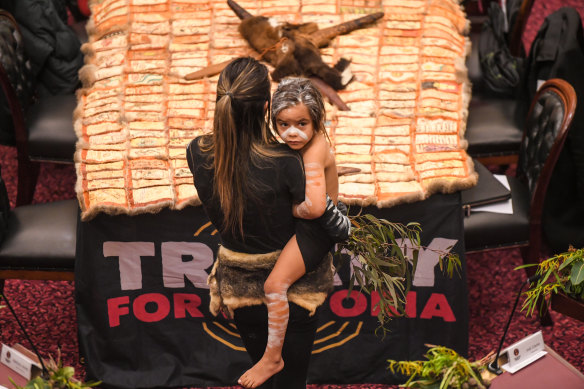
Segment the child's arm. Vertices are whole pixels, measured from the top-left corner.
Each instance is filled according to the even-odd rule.
[[[326,208],[326,189],[325,167],[327,158],[330,153],[330,148],[324,136],[317,134],[312,140],[302,151],[306,179],[305,192],[305,199],[302,203],[293,205],[293,216],[305,219],[314,219],[322,216]]]
[[[339,184],[335,158],[334,153],[329,149],[327,164],[325,166],[326,191],[327,195],[327,206],[323,215],[318,219],[319,223],[327,233],[330,238],[335,242],[340,242],[345,240],[349,237],[351,229],[351,224],[349,219],[346,215],[346,206],[345,212],[341,212],[340,208],[338,208],[338,201]]]
[[[326,194],[327,193],[334,203],[336,205],[338,201],[339,185],[338,173],[334,153],[332,149],[329,149],[328,161],[325,166]]]

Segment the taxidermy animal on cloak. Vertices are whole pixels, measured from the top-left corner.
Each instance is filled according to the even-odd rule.
[[[320,55],[319,47],[327,46],[334,37],[360,28],[384,16],[382,12],[372,14],[322,30],[314,23],[295,24],[287,23],[279,25],[272,19],[262,16],[253,16],[234,1],[228,0],[228,4],[242,21],[239,27],[239,32],[258,53],[276,69],[272,73],[272,80],[278,81],[287,76],[293,76],[318,77],[335,90],[343,89],[353,78],[349,68],[350,61],[344,58],[340,59],[335,66],[331,67],[324,63]]]
[[[307,35],[318,30],[316,23],[296,24],[286,23],[276,27],[273,20],[263,16],[254,16],[243,20],[239,27],[239,32],[257,52],[264,53],[263,58],[274,66],[271,76],[274,81],[278,82],[283,78],[289,76],[303,76],[307,77],[314,76],[318,77],[335,90],[343,90],[353,77],[349,67],[350,61],[344,58],[340,59],[333,68],[323,62],[319,49]]]
[[[340,98],[336,91],[344,88],[352,79],[352,75],[348,67],[350,61],[342,58],[333,68],[323,62],[318,48],[327,46],[335,37],[362,28],[384,16],[384,12],[378,12],[330,27],[320,30],[315,23],[294,24],[288,23],[279,26],[266,17],[252,15],[232,0],[226,2],[242,21],[239,28],[240,33],[249,43],[252,48],[260,54],[254,58],[268,61],[275,69],[271,76],[273,80],[278,81],[287,76],[303,76],[309,78],[320,91],[326,97],[341,110],[348,112],[349,108]],[[193,80],[218,74],[231,60],[214,64],[195,72],[186,75],[184,79]]]

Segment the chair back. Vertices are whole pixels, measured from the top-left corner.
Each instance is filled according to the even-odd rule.
[[[17,129],[25,129],[25,113],[31,101],[34,90],[34,86],[30,63],[25,57],[23,39],[16,22],[12,15],[6,11],[0,9],[0,85],[4,93],[0,98],[0,113],[7,104],[12,120],[3,120],[0,124],[0,132],[4,133],[0,138],[1,139],[8,131],[15,132],[16,140],[26,134],[26,131],[20,131]],[[15,127],[8,127],[6,123],[11,123]],[[11,137],[14,137],[11,132]]]
[[[533,100],[526,120],[517,169],[517,177],[526,183],[531,194],[530,220],[540,221],[545,197],[552,173],[564,144],[576,109],[576,94],[572,86],[564,80],[558,79],[550,79],[541,86]]]

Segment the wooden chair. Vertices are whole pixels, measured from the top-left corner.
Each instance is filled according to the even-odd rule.
[[[8,104],[12,122],[9,130],[13,130],[17,152],[18,166],[18,178],[17,205],[31,204],[33,198],[40,167],[40,162],[73,163],[75,148],[77,139],[73,125],[73,112],[77,105],[77,100],[75,94],[53,96],[40,99],[34,99],[35,86],[30,74],[30,68],[25,56],[22,38],[15,20],[8,12],[0,10],[0,85]],[[1,127],[8,123],[0,123]]]
[[[522,134],[521,121],[516,115],[517,102],[515,97],[503,97],[494,95],[488,91],[483,84],[478,52],[480,30],[473,26],[470,33],[471,47],[471,52],[467,60],[467,67],[470,80],[473,86],[465,135],[468,145],[467,151],[470,156],[477,159],[486,165],[490,164],[507,165],[518,162],[517,161]],[[522,36],[525,29],[526,22],[533,4],[533,0],[523,0],[508,37],[508,44],[512,55],[525,59],[525,54],[522,43]]]
[[[549,183],[555,166],[569,131],[576,107],[576,93],[571,85],[560,79],[551,79],[543,84],[532,101],[527,118],[519,152],[519,158],[515,177],[508,177],[512,195],[513,214],[502,214],[486,212],[471,212],[470,216],[464,217],[464,228],[465,248],[467,253],[478,252],[502,248],[520,247],[523,263],[538,263],[543,241],[542,218],[544,203]],[[532,275],[536,269],[528,269],[528,275]]]
[[[0,175],[0,292],[2,292],[6,279],[53,280],[73,280],[76,243],[77,224],[79,208],[77,200],[67,200],[48,203],[20,206],[10,209],[6,188]]]

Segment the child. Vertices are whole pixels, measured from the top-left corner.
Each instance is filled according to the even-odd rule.
[[[301,154],[304,163],[306,180],[304,201],[293,206],[293,216],[302,219],[315,219],[321,217],[327,208],[336,204],[338,195],[338,178],[334,155],[330,147],[324,124],[325,114],[324,104],[320,93],[307,78],[285,78],[279,85],[272,98],[272,118],[273,126],[286,144]],[[336,217],[318,221],[325,231],[314,231],[314,223],[307,223],[300,220],[297,224],[296,233],[285,246],[264,285],[268,314],[268,341],[263,357],[250,369],[241,376],[238,383],[247,388],[256,388],[282,369],[284,365],[281,354],[288,323],[289,309],[287,291],[290,286],[307,272],[311,271],[326,254],[335,242],[348,238],[350,227],[349,219],[337,212]]]

